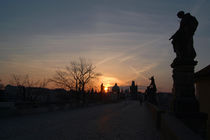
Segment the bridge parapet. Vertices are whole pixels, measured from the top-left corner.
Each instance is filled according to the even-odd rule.
[[[152,104],[148,103],[146,103],[147,106],[150,111],[151,111],[153,119],[155,120],[155,125],[159,132],[160,132],[160,136],[161,140],[188,140],[186,139],[195,140],[203,140],[202,137],[195,133],[189,128],[180,120],[176,118],[173,114],[170,114],[164,111],[159,109],[159,108]]]

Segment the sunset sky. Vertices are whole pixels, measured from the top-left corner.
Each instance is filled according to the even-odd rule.
[[[130,85],[132,80],[135,80],[138,85],[144,86],[150,84],[148,78],[154,75],[158,89],[158,91],[171,91],[172,85],[172,71],[170,65],[175,57],[169,38],[179,28],[179,21],[175,14],[180,10],[188,11],[197,18],[199,22],[199,26],[194,37],[194,44],[197,55],[198,64],[196,67],[196,72],[210,64],[210,15],[210,0],[189,0],[185,1],[181,0],[114,0],[0,0],[0,79],[6,83],[12,74],[28,74],[34,78],[51,78],[57,69],[62,69],[72,61],[84,56],[96,66],[96,71],[102,73],[101,81],[106,85],[112,85],[117,82],[120,85]]]

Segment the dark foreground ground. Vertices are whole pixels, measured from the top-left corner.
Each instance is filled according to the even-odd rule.
[[[158,140],[158,133],[154,127],[154,123],[151,117],[150,113],[144,105],[140,106],[138,101],[125,101],[119,103],[103,105],[93,107],[76,109],[72,110],[64,111],[49,112],[40,114],[24,116],[13,117],[7,118],[0,118],[0,140],[138,140]]]

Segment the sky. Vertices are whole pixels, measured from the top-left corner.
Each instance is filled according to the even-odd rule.
[[[93,63],[96,67],[96,71],[103,74],[99,81],[110,86],[117,82],[120,86],[130,85],[132,80],[135,80],[138,85],[143,86],[147,86],[150,82],[148,78],[154,75],[158,91],[171,92],[173,81],[171,76],[172,72],[170,65],[175,57],[171,43],[169,39],[176,31],[179,26],[179,19],[175,16],[178,11],[183,10],[190,13],[198,19],[199,25],[194,37],[194,45],[197,55],[198,64],[195,69],[197,71],[205,67],[210,64],[210,27],[210,18],[209,14],[210,1],[206,0],[190,0],[186,1],[180,0],[106,0],[0,0],[0,79],[7,83],[12,74],[27,74],[36,79],[43,78],[51,78],[57,69],[62,69],[72,61],[76,60],[80,57],[84,57]]]

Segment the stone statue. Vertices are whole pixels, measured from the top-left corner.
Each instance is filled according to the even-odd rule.
[[[151,82],[149,86],[152,90],[152,92],[156,93],[157,90],[154,78],[154,76],[153,76],[150,78],[148,79],[152,81]]]
[[[118,85],[117,84],[116,82],[115,84],[112,88],[112,92],[119,93],[120,91],[120,89]]]
[[[179,11],[177,14],[178,18],[182,19],[181,20],[179,29],[176,32],[169,40],[173,39],[172,42],[174,50],[175,54],[176,52],[176,57],[171,65],[173,67],[176,65],[182,65],[193,64],[197,64],[197,62],[193,60],[196,56],[196,53],[193,46],[193,36],[197,28],[198,24],[198,22],[195,17],[188,13],[185,14],[184,11]]]
[[[206,134],[206,130],[207,114],[203,113],[199,111],[199,102],[196,97],[195,94],[195,85],[194,74],[195,76],[194,70],[197,63],[197,61],[194,61],[195,57],[196,57],[196,53],[193,47],[193,36],[197,28],[198,24],[198,22],[195,17],[194,17],[188,13],[185,14],[182,10],[176,14],[181,19],[179,28],[177,31],[170,39],[173,39],[172,42],[176,56],[176,57],[171,65],[173,69],[173,90],[172,90],[174,97],[172,104],[172,108],[174,116],[181,120],[184,124],[197,134],[201,136],[205,139]]]
[[[130,93],[132,94],[136,94],[138,91],[138,87],[139,86],[135,85],[135,81],[132,81],[132,83],[130,87]]]
[[[133,99],[137,99],[138,91],[138,87],[139,86],[135,85],[135,81],[132,81],[132,83],[130,87],[130,92]]]
[[[106,92],[104,90],[103,82],[101,85],[101,93],[102,93]]]
[[[148,79],[152,81],[151,82],[149,86],[147,87],[146,92],[145,90],[147,97],[148,95],[148,101],[154,104],[157,104],[156,96],[156,92],[157,90],[154,78],[154,76],[153,76],[150,78]]]

